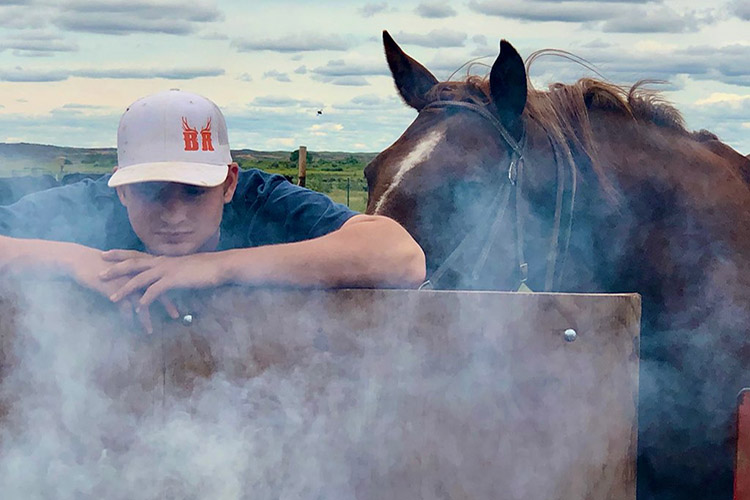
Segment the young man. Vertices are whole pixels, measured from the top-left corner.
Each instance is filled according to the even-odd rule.
[[[306,287],[414,287],[424,281],[425,263],[423,251],[399,224],[385,217],[358,214],[322,195],[290,184],[284,178],[255,170],[241,172],[231,158],[225,120],[217,106],[206,98],[186,92],[172,90],[148,96],[133,103],[122,116],[118,131],[118,165],[113,176],[95,182],[87,181],[30,195],[13,205],[0,208],[0,270],[14,274],[68,277],[118,303],[125,312],[135,310],[146,330],[151,330],[149,307],[157,298],[174,319],[181,314],[165,295],[171,290],[213,287],[224,284],[301,286]]]

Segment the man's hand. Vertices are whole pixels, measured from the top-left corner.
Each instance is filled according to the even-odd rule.
[[[225,279],[222,273],[221,258],[217,253],[198,253],[179,257],[161,256],[154,256],[142,253],[122,250],[113,250],[104,253],[101,257],[112,265],[99,277],[105,281],[118,283],[117,291],[110,297],[115,303],[124,300],[145,290],[137,303],[137,309],[146,310],[157,299],[161,300],[166,292],[177,289],[196,289],[214,287],[224,283]]]
[[[147,334],[154,332],[148,308],[139,308],[137,301],[137,294],[130,294],[119,297],[114,301],[115,294],[133,277],[129,275],[123,275],[113,279],[103,279],[103,275],[112,266],[110,261],[106,260],[104,256],[108,253],[84,246],[76,245],[70,252],[67,259],[71,276],[79,285],[97,292],[114,302],[118,303],[121,312],[126,320],[132,322],[134,311]],[[167,297],[163,296],[161,301],[168,315],[174,319],[179,318],[179,313],[174,305]],[[148,255],[138,252],[130,252],[143,256]]]

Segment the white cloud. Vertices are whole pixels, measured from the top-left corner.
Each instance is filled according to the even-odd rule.
[[[7,29],[35,29],[42,28],[48,25],[49,21],[49,13],[46,9],[32,8],[25,6],[18,5],[4,6],[0,5],[0,26]]]
[[[280,72],[276,70],[271,70],[264,72],[263,79],[272,79],[276,81],[286,83],[291,82],[290,78],[286,73]]]
[[[329,84],[341,86],[366,86],[370,84],[367,79],[361,76],[351,76],[329,77],[323,77],[315,76],[314,78],[318,80],[323,81]]]
[[[315,124],[308,128],[312,131],[340,131],[344,129],[343,125],[339,123],[327,123],[323,124]]]
[[[626,13],[631,7],[611,6],[604,8],[596,3],[576,2],[560,2],[546,1],[518,2],[513,0],[489,1],[483,1],[471,0],[468,5],[470,9],[480,14],[530,21],[584,22],[605,20],[612,17],[614,13]]]
[[[33,32],[26,32],[14,33],[12,36],[0,39],[0,51],[7,49],[13,49],[19,53],[18,55],[25,55],[37,53],[66,52],[73,52],[79,49],[78,45],[74,42],[66,40],[58,35],[47,32]]]
[[[748,94],[744,95],[727,93],[712,93],[709,97],[696,101],[695,104],[699,106],[713,105],[719,103],[727,104],[731,106],[734,105],[739,106],[746,102],[750,102],[750,95]]]
[[[316,124],[309,127],[310,134],[315,137],[323,137],[327,136],[331,133],[336,133],[341,132],[344,128],[343,124],[337,123],[325,123],[323,124]]]
[[[209,32],[207,33],[203,33],[199,35],[199,38],[206,40],[229,40],[230,38],[227,34],[215,32]]]
[[[99,79],[100,78],[127,79],[150,79],[159,78],[175,80],[187,80],[204,77],[214,77],[224,75],[224,70],[219,68],[175,68],[163,67],[161,68],[94,68],[74,70],[70,71],[70,76]]]
[[[174,80],[186,80],[203,77],[213,77],[223,75],[225,70],[217,68],[106,68],[87,68],[67,70],[51,70],[27,69],[19,67],[8,70],[0,69],[0,81],[13,82],[49,82],[64,81],[71,77],[75,77],[95,79],[152,79],[160,78]]]
[[[692,11],[680,13],[668,7],[664,6],[657,8],[641,8],[635,9],[631,12],[623,13],[615,18],[607,20],[602,27],[603,32],[648,33],[677,33],[697,31],[704,25],[713,24],[717,20],[712,10],[706,10],[702,12]]]
[[[388,9],[388,4],[385,2],[379,2],[377,3],[368,3],[359,8],[358,11],[363,17],[371,17],[376,14],[383,12]]]
[[[354,43],[337,34],[330,34],[308,33],[306,34],[293,34],[271,38],[236,39],[231,43],[238,51],[243,52],[255,51],[258,50],[280,52],[302,52],[326,50],[337,51],[347,51]]]
[[[467,38],[466,33],[448,29],[435,29],[426,34],[420,34],[400,32],[393,37],[400,42],[399,43],[416,45],[433,48],[448,47],[463,47]]]
[[[28,70],[18,67],[8,70],[0,69],[0,81],[9,82],[53,82],[66,80],[69,76],[69,74],[63,71],[55,70],[38,70],[34,69]]]
[[[196,32],[203,23],[210,23],[222,20],[223,16],[216,6],[208,2],[197,0],[186,2],[174,0],[74,0],[60,4],[57,15],[53,21],[58,26],[67,30],[102,34],[121,35],[136,33],[190,34]]]
[[[750,0],[736,0],[729,3],[733,14],[741,19],[746,21],[750,21]]]
[[[486,46],[488,42],[487,37],[483,35],[479,34],[480,35],[476,35],[472,36],[471,40],[479,46]]]
[[[323,106],[323,102],[310,100],[298,99],[287,96],[273,95],[269,95],[265,96],[259,96],[253,99],[249,105],[268,108],[298,108],[302,107],[309,108],[319,108]]]
[[[71,103],[67,103],[62,106],[62,108],[67,109],[97,110],[105,107],[103,106],[93,105],[87,104]]]
[[[415,10],[416,13],[422,17],[426,18],[435,19],[446,18],[455,16],[457,13],[447,2],[444,1],[440,2],[424,2],[419,4]]]
[[[325,66],[320,66],[313,69],[312,73],[323,76],[331,77],[354,76],[373,76],[380,75],[389,76],[390,72],[385,60],[375,62],[351,61],[346,61],[342,59],[328,61]]]

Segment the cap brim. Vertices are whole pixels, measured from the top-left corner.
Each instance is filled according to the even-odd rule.
[[[229,173],[228,165],[218,165],[188,162],[155,162],[131,165],[117,169],[108,182],[108,187],[115,187],[130,184],[145,182],[172,182],[205,187],[214,187],[223,183]]]

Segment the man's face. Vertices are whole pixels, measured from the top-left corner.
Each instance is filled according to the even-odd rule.
[[[233,195],[237,180],[237,168],[230,167],[228,179],[221,185],[210,188],[175,183],[159,182],[147,182],[122,186],[116,189],[121,201],[127,210],[132,228],[150,253],[157,255],[179,256],[198,252],[215,250],[218,240],[224,204],[230,201]]]

